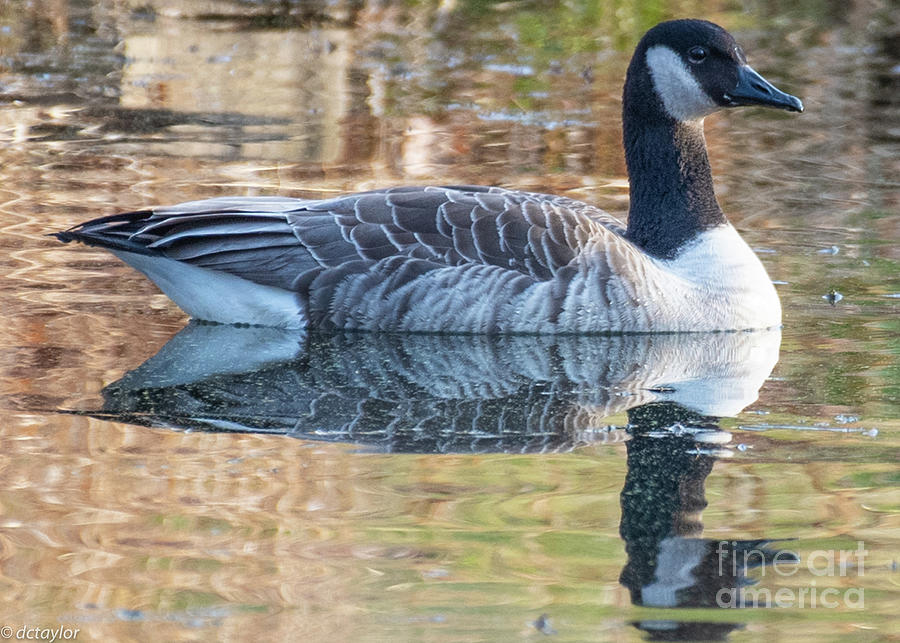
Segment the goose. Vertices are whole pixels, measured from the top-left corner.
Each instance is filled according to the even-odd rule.
[[[802,101],[776,88],[748,65],[743,50],[725,29],[705,20],[685,19],[659,23],[640,39],[626,74],[623,98],[623,137],[630,196],[627,225],[597,207],[567,197],[482,186],[394,187],[322,199],[274,197],[222,197],[97,218],[55,234],[58,239],[102,247],[145,275],[191,317],[212,322],[321,330],[351,329],[373,331],[495,334],[541,334],[730,331],[770,328],[781,325],[780,300],[760,260],[729,223],[716,200],[703,130],[704,117],[722,108],[749,105],[803,112]]]

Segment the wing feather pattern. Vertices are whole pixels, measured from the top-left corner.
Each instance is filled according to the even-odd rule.
[[[298,291],[308,304],[313,322],[313,308],[337,322],[343,313],[334,310],[336,295],[350,276],[373,275],[354,284],[354,290],[369,286],[386,296],[431,270],[475,264],[511,271],[510,280],[520,292],[524,284],[550,280],[575,260],[589,245],[596,250],[622,241],[623,225],[599,209],[567,198],[492,188],[461,186],[394,188],[319,200],[272,197],[231,197],[189,202],[174,206],[99,218],[58,234],[63,241],[75,240],[116,250],[174,259],[202,268],[221,271],[258,283]]]

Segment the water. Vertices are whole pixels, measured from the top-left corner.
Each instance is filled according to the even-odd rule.
[[[11,1],[0,6],[0,310],[0,626],[79,629],[78,640],[512,640],[884,640],[896,635],[900,410],[897,25],[888,3],[788,6],[680,3],[677,15],[704,15],[736,32],[756,68],[808,107],[800,116],[757,110],[732,111],[709,118],[707,134],[720,202],[775,278],[786,311],[783,332],[676,338],[464,338],[298,335],[192,324],[148,282],[100,250],[59,244],[45,235],[95,215],[224,194],[316,196],[399,183],[486,183],[565,194],[624,214],[627,195],[618,120],[621,80],[632,47],[645,28],[676,13],[675,4],[523,3],[199,3],[158,0],[139,6],[87,0],[48,4]],[[744,577],[758,598],[781,596],[780,607],[724,609]]]

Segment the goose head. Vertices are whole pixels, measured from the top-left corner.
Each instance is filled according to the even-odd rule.
[[[628,71],[625,92],[626,115],[640,113],[643,119],[656,115],[682,122],[697,121],[722,108],[750,105],[764,106],[802,113],[804,107],[799,99],[778,89],[748,65],[743,50],[726,30],[712,23],[701,20],[686,19],[663,22],[648,31],[638,45]]]
[[[658,258],[671,259],[703,232],[728,223],[716,199],[703,131],[703,118],[719,109],[747,105],[760,105],[797,112],[804,110],[800,100],[776,88],[748,65],[742,49],[728,32],[713,23],[700,20],[677,20],[661,23],[647,32],[639,43],[628,69],[623,99],[623,139],[630,184],[630,198],[627,237],[644,251]]]

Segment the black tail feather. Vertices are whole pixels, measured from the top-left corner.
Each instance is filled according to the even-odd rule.
[[[133,235],[141,229],[153,214],[151,210],[143,210],[104,216],[82,223],[63,231],[48,234],[65,243],[76,241],[92,246],[100,247],[111,250],[118,250],[138,253],[148,255],[159,255],[158,251],[148,249],[145,241],[139,242],[132,239]]]

